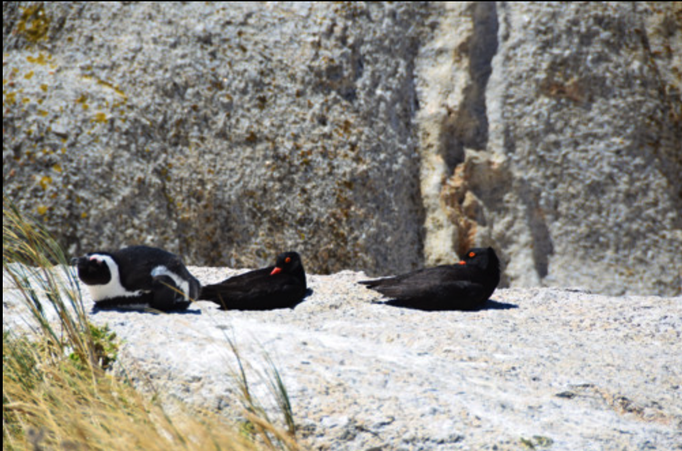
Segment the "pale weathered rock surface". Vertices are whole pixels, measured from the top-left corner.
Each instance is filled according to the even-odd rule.
[[[3,187],[22,209],[37,214],[73,253],[132,244],[157,245],[184,256],[191,265],[263,266],[285,249],[299,250],[317,274],[350,269],[381,275],[452,260],[472,245],[493,245],[505,262],[504,286],[573,286],[611,294],[682,295],[682,96],[682,10],[679,3],[425,3],[312,4],[18,3],[3,7]]]
[[[187,313],[162,315],[148,313],[100,312],[90,315],[94,324],[108,324],[124,342],[119,357],[128,374],[143,389],[149,388],[212,409],[225,409],[237,402],[229,369],[235,364],[225,336],[235,341],[245,361],[262,370],[266,351],[279,369],[291,397],[299,437],[306,448],[337,450],[523,449],[592,450],[682,450],[682,297],[610,297],[581,291],[547,288],[497,290],[487,308],[478,312],[423,312],[378,305],[374,293],[354,283],[364,277],[363,273],[344,272],[330,276],[309,276],[313,294],[294,309],[265,312],[222,312],[209,303],[196,303]],[[18,329],[21,309],[14,292],[3,285],[3,326]],[[219,280],[236,271],[213,268],[190,268],[205,283]],[[266,384],[250,370],[252,390],[262,399],[268,400]]]

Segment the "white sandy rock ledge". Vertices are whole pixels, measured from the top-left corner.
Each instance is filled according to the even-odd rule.
[[[123,341],[119,358],[121,365],[143,389],[151,382],[158,391],[217,411],[235,404],[234,380],[228,375],[235,362],[225,337],[234,339],[245,361],[253,365],[252,388],[265,401],[267,384],[253,372],[264,367],[264,350],[277,365],[290,396],[301,442],[306,448],[320,450],[426,450],[435,449],[672,450],[682,448],[682,298],[634,296],[611,297],[570,289],[498,289],[485,309],[475,312],[425,312],[379,305],[375,293],[355,283],[365,277],[363,273],[343,272],[329,276],[308,276],[313,294],[295,308],[264,312],[220,311],[212,303],[198,302],[183,314],[159,314],[115,311],[92,313],[94,324],[108,324]],[[22,312],[16,293],[3,284],[3,327],[15,327]],[[190,268],[203,283],[215,282],[237,271],[214,268]]]

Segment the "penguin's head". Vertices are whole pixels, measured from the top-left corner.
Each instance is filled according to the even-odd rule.
[[[300,257],[298,253],[294,252],[286,252],[281,254],[277,258],[274,270],[272,270],[271,275],[275,275],[281,273],[291,273],[295,271],[300,268],[302,271],[302,262]]]
[[[89,253],[82,257],[74,258],[71,263],[76,266],[80,280],[87,285],[106,285],[111,281],[112,277],[110,268],[110,264],[116,264],[110,255],[99,253]]]

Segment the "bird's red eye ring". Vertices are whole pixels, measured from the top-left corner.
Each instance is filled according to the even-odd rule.
[[[464,265],[467,263],[463,260],[459,262],[460,265]]]
[[[287,264],[291,262],[291,258],[290,257],[286,257],[288,258],[285,258],[285,263],[287,263]]]
[[[471,258],[473,258],[476,254],[474,252],[470,252],[468,256]]]

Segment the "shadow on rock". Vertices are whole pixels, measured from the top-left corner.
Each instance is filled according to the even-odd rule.
[[[168,314],[191,315],[200,315],[202,314],[201,310],[176,310],[164,311],[158,310],[151,308],[133,309],[129,308],[98,308],[97,306],[93,306],[90,313],[93,314],[97,314],[101,312],[109,312],[128,313],[151,314]]]
[[[405,303],[402,301],[393,299],[385,302],[380,302],[376,304],[387,305],[393,307],[397,307],[423,311],[452,311],[473,312],[487,310],[506,310],[518,308],[519,305],[495,301],[491,299],[487,300],[483,305],[477,307],[471,308],[440,306],[434,306],[422,307],[412,304]]]
[[[474,311],[487,310],[506,310],[519,308],[518,305],[509,303],[500,302],[490,299],[485,302],[483,306]]]

